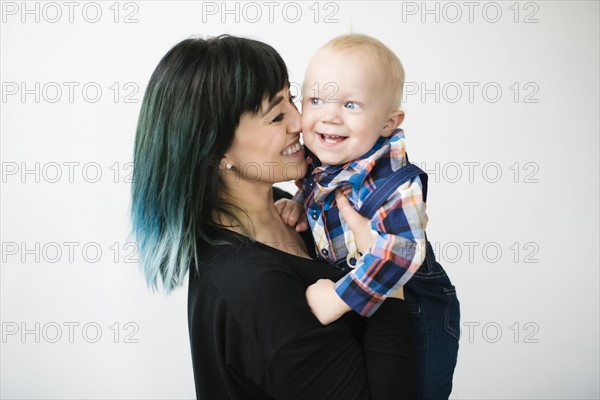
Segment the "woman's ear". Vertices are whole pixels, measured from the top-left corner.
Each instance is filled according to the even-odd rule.
[[[404,112],[400,110],[396,110],[388,115],[388,119],[387,119],[385,124],[382,129],[382,133],[381,136],[387,137],[391,136],[394,131],[403,121],[405,116]]]
[[[220,162],[220,170],[230,170],[233,168],[233,164],[227,160],[227,158],[226,156],[222,158]]]

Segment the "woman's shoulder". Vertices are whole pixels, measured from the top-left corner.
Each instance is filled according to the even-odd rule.
[[[250,238],[238,233],[225,229],[217,228],[214,235],[217,243],[209,246],[205,246],[200,252],[199,257],[199,268],[209,273],[213,278],[218,280],[223,279],[229,281],[233,274],[237,275],[241,275],[247,278],[255,277],[258,278],[264,269],[270,269],[286,264],[283,256],[275,249],[254,241]]]
[[[308,285],[321,278],[335,279],[335,272],[322,260],[309,259],[301,257],[278,247],[274,247],[267,244],[255,241],[250,238],[236,232],[220,228],[215,231],[215,237],[219,244],[207,246],[200,252],[199,259],[200,268],[210,273],[216,278],[230,278],[232,273],[242,274],[247,278],[263,276],[266,272],[273,273],[277,271],[302,280]],[[312,237],[309,231],[300,234],[310,254],[314,256],[314,242],[306,240]]]

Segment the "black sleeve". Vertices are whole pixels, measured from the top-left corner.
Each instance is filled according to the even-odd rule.
[[[218,269],[219,293],[226,296],[227,309],[223,315],[225,338],[225,361],[229,368],[234,368],[240,375],[253,382],[275,399],[321,400],[340,399],[368,399],[367,375],[360,339],[364,325],[363,319],[355,313],[349,313],[330,325],[322,326],[310,311],[305,298],[305,288],[312,280],[308,281],[283,259],[274,255],[274,262],[267,262],[267,255],[260,253],[261,262],[250,263],[250,257],[245,257],[244,268],[239,268],[235,274],[229,273],[223,268],[231,268],[230,264],[224,264]],[[305,260],[302,269],[314,276],[327,277],[328,266]]]
[[[362,319],[354,314],[348,314],[331,325],[310,331],[291,341],[279,350],[266,366],[263,388],[277,399],[365,399],[380,400],[415,398],[415,349],[414,338],[409,327],[411,316],[403,300],[388,299],[370,319]],[[354,318],[356,322],[354,328],[346,326]],[[363,326],[357,322],[365,322],[364,335],[361,335]],[[356,335],[348,335],[352,331]]]
[[[366,326],[363,341],[363,349],[367,371],[370,392],[372,400],[393,399],[411,399],[418,398],[416,391],[416,361],[414,332],[411,326],[414,321],[409,309],[404,301],[396,298],[388,298],[370,318],[365,319]]]
[[[348,334],[348,320],[356,317],[349,316],[332,324],[309,331],[291,341],[277,351],[266,365],[261,386],[272,396],[276,399],[296,399],[300,400],[311,399],[369,399],[366,368],[362,350],[358,338]]]

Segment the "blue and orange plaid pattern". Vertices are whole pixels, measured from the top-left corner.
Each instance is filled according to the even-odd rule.
[[[346,260],[353,269],[335,284],[335,291],[352,309],[364,316],[371,316],[386,298],[405,284],[424,261],[426,248],[425,229],[427,224],[426,205],[423,200],[422,183],[418,176],[402,185],[384,202],[371,220],[371,228],[376,238],[373,246],[365,254],[359,254],[351,231],[336,207],[335,190],[340,189],[357,211],[367,197],[395,171],[407,164],[404,134],[399,128],[389,138],[380,137],[372,149],[361,158],[343,165],[333,166],[320,166],[315,156],[307,150],[309,170],[294,200],[304,203],[316,246],[317,254],[331,264]]]

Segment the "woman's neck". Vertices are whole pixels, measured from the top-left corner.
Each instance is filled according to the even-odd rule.
[[[302,257],[309,258],[307,251],[301,238],[295,230],[284,223],[280,217],[274,205],[272,186],[268,184],[262,185],[258,183],[246,184],[237,184],[229,187],[225,196],[225,200],[243,211],[235,214],[243,226],[232,224],[227,228],[242,234],[249,235],[255,240],[280,250]]]
[[[255,227],[269,225],[276,221],[281,221],[277,212],[274,206],[272,188],[271,184],[261,184],[256,183],[252,184],[240,184],[229,187],[225,196],[226,200],[245,212],[236,216],[243,222],[249,220]]]

